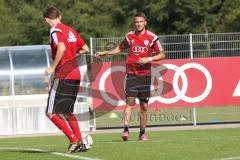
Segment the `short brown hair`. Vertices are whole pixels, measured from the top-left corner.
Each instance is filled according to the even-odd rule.
[[[57,8],[53,6],[50,6],[46,8],[43,12],[43,16],[44,18],[55,19],[60,17],[60,12]]]
[[[143,17],[147,22],[147,18],[145,14],[146,13],[141,12],[139,12],[135,14],[134,17]]]

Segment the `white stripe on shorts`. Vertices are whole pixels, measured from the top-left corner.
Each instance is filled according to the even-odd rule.
[[[55,79],[53,83],[53,86],[50,92],[49,96],[50,98],[49,97],[48,108],[47,113],[51,113],[52,115],[54,104],[55,96],[58,85],[59,79]]]

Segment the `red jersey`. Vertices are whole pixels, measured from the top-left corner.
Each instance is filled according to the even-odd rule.
[[[64,54],[61,60],[55,70],[55,78],[58,79],[69,79],[80,80],[80,74],[79,67],[77,61],[76,55],[77,53],[85,44],[84,40],[77,34],[77,32],[70,27],[64,24],[60,23],[59,22],[56,26],[50,29],[50,43],[52,52],[52,56],[53,60],[54,60],[57,50],[57,44],[61,42],[65,44],[66,49]]]
[[[151,73],[151,63],[149,63],[142,65],[137,63],[137,62],[140,58],[147,57],[151,57],[154,49],[157,54],[159,54],[162,50],[163,52],[163,49],[160,43],[159,39],[157,35],[147,30],[146,31],[144,34],[140,35],[139,35],[134,31],[129,32],[125,37],[124,41],[120,44],[120,49],[129,48],[129,52],[126,65],[126,69],[127,73],[129,73],[137,75],[150,75]]]

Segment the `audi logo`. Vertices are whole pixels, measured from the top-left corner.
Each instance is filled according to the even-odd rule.
[[[168,98],[164,97],[161,96],[163,88],[164,87],[158,87],[156,91],[152,85],[151,88],[151,95],[154,96],[150,98],[149,103],[149,104],[153,103],[157,101],[161,103],[168,104],[176,103],[180,100],[182,100],[189,103],[194,103],[199,102],[203,100],[208,96],[211,91],[212,87],[212,79],[211,75],[207,69],[203,66],[197,63],[188,63],[179,67],[173,64],[164,64],[159,66],[155,68],[152,67],[152,84],[155,79],[157,79],[158,85],[158,86],[162,86],[164,85],[163,80],[161,75],[161,71],[166,69],[175,71],[172,82],[173,90],[174,91],[176,96]],[[186,95],[186,93],[188,89],[188,83],[187,76],[184,72],[189,69],[193,69],[201,71],[206,79],[206,85],[204,90],[200,95],[192,97]],[[100,93],[104,100],[108,103],[112,105],[118,106],[122,106],[126,104],[125,100],[121,100],[113,99],[106,93],[105,85],[107,79],[112,73],[117,72],[124,72],[125,74],[125,67],[123,66],[114,66],[114,67],[107,69],[102,75],[99,82],[99,87]],[[180,87],[178,82],[179,82],[180,77],[182,81],[182,86]]]
[[[135,52],[146,53],[148,52],[148,48],[147,47],[133,46],[131,50],[133,51],[131,52]]]

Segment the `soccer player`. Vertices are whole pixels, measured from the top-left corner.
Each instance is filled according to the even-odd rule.
[[[52,52],[53,64],[45,70],[45,76],[48,76],[54,74],[54,76],[49,93],[48,101],[47,105],[46,114],[51,121],[66,135],[70,142],[68,149],[68,153],[73,153],[82,150],[86,151],[86,148],[82,141],[81,133],[78,124],[77,120],[73,113],[74,105],[77,95],[79,89],[80,79],[80,73],[79,68],[77,62],[77,54],[84,54],[89,52],[89,48],[81,37],[77,33],[74,29],[62,23],[61,22],[61,18],[60,11],[56,7],[50,6],[44,10],[43,15],[46,22],[50,28],[50,43]]]
[[[139,12],[134,17],[135,31],[132,31],[126,34],[125,38],[120,44],[120,45],[113,49],[108,51],[97,52],[94,56],[101,56],[117,54],[121,52],[124,49],[128,48],[129,50],[126,66],[127,77],[126,80],[126,86],[125,90],[126,94],[126,105],[124,113],[125,113],[124,126],[124,130],[122,134],[122,139],[127,142],[129,135],[129,123],[133,106],[135,105],[135,99],[138,98],[140,102],[140,127],[139,140],[149,140],[145,133],[145,129],[147,124],[147,111],[149,98],[150,94],[151,78],[151,61],[158,61],[166,58],[161,45],[158,36],[151,32],[147,28],[147,19],[145,13]],[[154,49],[157,54],[155,56],[151,56]]]

